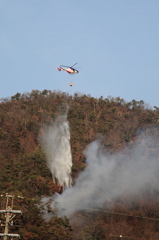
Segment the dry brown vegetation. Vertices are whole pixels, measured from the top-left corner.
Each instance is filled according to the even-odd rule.
[[[66,102],[69,106],[68,116],[71,132],[71,144],[73,160],[72,177],[76,178],[80,171],[85,168],[85,158],[83,151],[89,143],[99,135],[103,135],[103,144],[111,153],[122,149],[129,143],[133,143],[139,130],[147,127],[154,126],[158,128],[159,120],[159,110],[157,107],[153,110],[146,107],[143,101],[137,101],[133,100],[128,103],[119,97],[115,98],[110,97],[105,99],[101,97],[97,99],[90,96],[76,94],[73,96],[60,92],[54,92],[47,90],[41,92],[35,89],[31,93],[23,94],[18,93],[9,99],[2,99],[0,105],[0,192],[3,193],[19,194],[25,197],[24,201],[17,202],[17,207],[23,211],[23,219],[19,219],[23,227],[13,229],[16,233],[18,230],[23,240],[39,239],[43,240],[50,239],[80,239],[121,239],[120,234],[125,240],[132,239],[138,239],[155,240],[159,239],[159,197],[158,193],[153,193],[149,200],[145,203],[143,195],[139,196],[138,202],[134,202],[129,208],[125,207],[124,202],[128,196],[125,196],[120,203],[116,201],[110,213],[106,208],[101,211],[91,212],[83,211],[75,214],[74,221],[70,223],[67,218],[62,218],[54,217],[46,223],[40,214],[40,211],[36,204],[41,196],[47,195],[50,196],[56,192],[60,192],[60,187],[53,183],[51,174],[46,165],[45,156],[41,149],[39,142],[40,135],[43,130],[43,124],[51,124],[53,118],[64,109]],[[136,218],[131,216],[142,216]]]

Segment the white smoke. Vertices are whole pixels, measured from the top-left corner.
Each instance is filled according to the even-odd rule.
[[[72,184],[71,172],[72,164],[72,159],[70,143],[70,134],[69,125],[67,119],[67,114],[57,117],[50,127],[45,127],[45,130],[42,136],[41,140],[43,148],[46,154],[48,168],[50,169],[54,181],[56,180],[57,184],[64,187],[70,187]]]
[[[102,207],[107,201],[107,203],[120,197],[124,194],[131,195],[132,198],[145,189],[149,192],[156,188],[159,189],[159,179],[158,175],[159,165],[159,149],[158,142],[149,136],[140,136],[130,149],[130,146],[121,152],[110,154],[102,147],[100,140],[96,140],[89,145],[85,151],[87,167],[85,169],[76,180],[75,185],[71,188],[66,189],[61,195],[57,194],[52,205],[53,208],[55,201],[59,209],[59,215],[65,215],[69,217],[77,211],[92,207]]]

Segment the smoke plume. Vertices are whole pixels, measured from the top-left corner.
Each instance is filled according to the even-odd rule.
[[[67,113],[56,119],[51,127],[47,127],[43,136],[43,146],[45,150],[47,158],[47,164],[52,174],[53,178],[56,178],[58,184],[67,187],[62,194],[57,194],[52,197],[52,201],[50,206],[54,209],[58,209],[59,216],[64,216],[71,217],[75,212],[89,208],[100,208],[104,205],[110,207],[112,202],[120,198],[125,195],[130,196],[129,200],[133,200],[137,196],[143,191],[147,193],[147,197],[150,192],[155,190],[159,191],[159,178],[158,174],[159,166],[159,158],[158,129],[152,129],[141,132],[135,142],[132,143],[122,151],[114,153],[111,153],[104,148],[101,139],[97,139],[89,144],[89,146],[85,149],[84,153],[86,157],[86,167],[84,171],[80,173],[79,177],[77,178],[73,187],[69,188],[71,185],[71,174],[72,160],[70,144],[70,133],[67,118]],[[41,200],[46,203],[48,199],[46,198]]]
[[[132,199],[143,190],[148,192],[158,188],[159,191],[159,179],[158,175],[159,165],[159,147],[156,138],[150,136],[145,133],[141,133],[135,143],[118,153],[111,154],[101,147],[101,141],[97,139],[88,146],[84,152],[85,153],[87,166],[83,172],[79,176],[76,180],[75,184],[72,188],[68,188],[61,194],[55,195],[52,205],[54,209],[54,204],[58,205],[59,213],[61,216],[65,215],[69,217],[77,211],[85,209],[85,208],[102,207],[106,202],[109,203],[114,200],[120,198],[123,194],[130,195]]]

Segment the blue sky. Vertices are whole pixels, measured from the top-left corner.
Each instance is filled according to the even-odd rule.
[[[13,96],[18,92],[22,93],[26,93],[36,89],[41,91],[45,89],[66,92],[70,94],[76,93],[90,95],[97,98],[101,96],[105,98],[109,96],[122,98],[127,102],[134,99],[138,101],[142,100],[151,107],[155,106],[159,106],[159,38],[159,0],[63,0],[59,1],[55,0],[0,0],[0,80],[1,84],[0,91],[0,98],[5,98]],[[68,65],[72,65],[77,62],[79,67],[79,74],[72,76],[65,72],[60,72],[55,69],[59,64]],[[73,87],[68,86],[71,81],[73,81]]]

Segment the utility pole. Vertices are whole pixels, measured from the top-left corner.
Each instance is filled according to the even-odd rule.
[[[0,237],[3,237],[3,240],[7,240],[11,238],[11,239],[16,238],[20,238],[20,235],[18,234],[13,234],[9,233],[9,226],[14,226],[13,224],[13,220],[17,213],[18,214],[22,214],[21,210],[13,210],[14,197],[16,196],[11,195],[10,196],[7,192],[6,195],[0,195],[0,197],[6,197],[6,209],[4,210],[0,210],[0,213],[4,214],[5,218],[5,224],[1,224],[1,226],[4,226],[4,233],[0,233]],[[23,198],[19,196],[18,196],[18,198]]]

